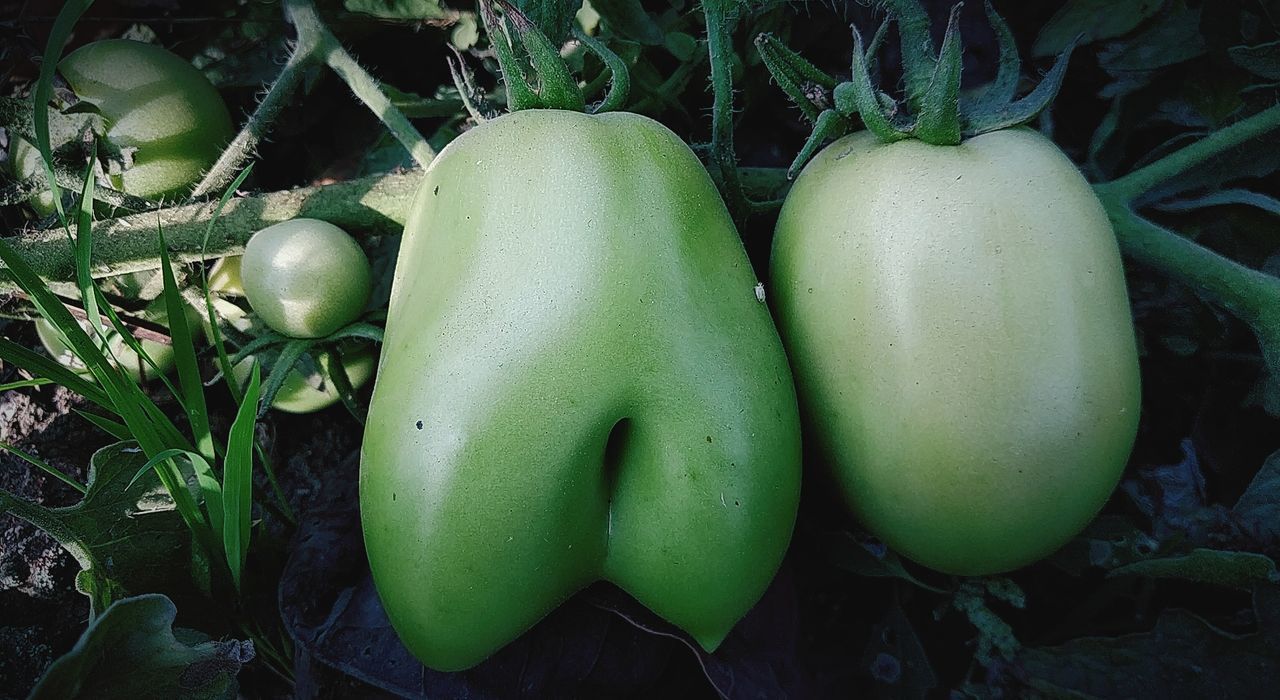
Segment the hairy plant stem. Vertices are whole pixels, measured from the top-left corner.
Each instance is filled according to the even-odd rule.
[[[290,102],[300,83],[305,69],[312,61],[312,54],[299,43],[290,55],[280,73],[264,94],[262,99],[243,127],[194,189],[192,193],[192,198],[200,198],[220,192],[231,183],[250,157],[256,153],[258,145],[265,137],[271,124],[286,104]]]
[[[335,72],[361,101],[377,116],[420,166],[425,168],[434,158],[435,151],[401,111],[393,105],[376,80],[346,51],[321,18],[311,0],[287,0],[286,11],[298,34],[294,49],[282,70],[242,129],[193,191],[193,197],[201,197],[216,193],[227,186],[255,153],[258,145],[268,132],[270,125],[296,92],[305,70],[313,64],[323,63]]]
[[[732,67],[733,61],[732,32],[734,21],[732,14],[732,0],[703,0],[702,5],[705,18],[713,95],[711,143],[709,157],[711,167],[710,172],[722,193],[735,220],[741,225],[753,209],[743,191],[737,167],[733,138],[733,96]]]
[[[217,202],[204,202],[98,221],[94,224],[93,275],[100,278],[159,267],[157,230],[163,229],[172,259],[183,263],[240,253],[247,239],[260,228],[296,217],[311,217],[328,221],[359,235],[399,233],[422,172],[418,170],[372,176],[332,185],[286,190],[230,200],[210,232],[206,253],[202,255],[205,232],[217,208]],[[56,228],[26,232],[8,240],[41,276],[54,282],[75,280],[74,248],[63,231]],[[17,285],[0,269],[0,291],[15,291]]]
[[[163,229],[172,260],[189,263],[239,253],[252,233],[271,224],[300,216],[324,219],[349,231],[357,237],[400,233],[422,174],[421,169],[376,175],[335,184],[280,191],[230,199],[210,233],[207,248],[203,247],[205,233],[218,203],[204,202],[98,221],[94,224],[93,275],[99,278],[159,268],[157,229]],[[53,282],[75,282],[75,248],[60,229],[45,229],[24,233],[8,240],[41,276]],[[787,186],[785,170],[772,168],[742,168],[742,183],[756,196],[775,197]],[[12,280],[0,269],[0,293],[18,291]]]

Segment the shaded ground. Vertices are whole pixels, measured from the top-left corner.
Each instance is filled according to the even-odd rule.
[[[71,647],[79,635],[88,616],[88,599],[73,589],[77,563],[52,537],[12,515],[0,514],[0,698],[23,697],[51,661]],[[71,412],[77,399],[65,389],[47,387],[24,392],[10,391],[0,394],[0,441],[36,456],[82,482],[90,454],[107,441],[107,437]],[[79,495],[71,488],[31,466],[10,452],[0,452],[0,487],[20,497],[49,506],[67,506],[79,501]],[[13,381],[11,368],[3,373],[4,381]]]

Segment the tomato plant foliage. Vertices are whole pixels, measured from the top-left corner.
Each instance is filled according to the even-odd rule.
[[[0,118],[8,153],[0,200],[5,240],[91,328],[94,308],[113,339],[134,331],[140,349],[173,356],[179,369],[146,385],[147,396],[183,389],[127,421],[99,409],[128,386],[87,380],[44,356],[30,324],[4,320],[0,436],[16,450],[0,460],[0,674],[4,692],[51,692],[99,681],[123,690],[203,679],[191,695],[309,696],[489,697],[697,693],[725,697],[1084,695],[1111,697],[1257,696],[1280,682],[1280,196],[1280,4],[1274,0],[999,1],[963,5],[936,0],[822,3],[715,0],[511,0],[549,42],[541,48],[518,21],[503,20],[501,36],[472,1],[214,2],[70,4],[57,23],[23,8],[5,42]],[[789,343],[786,310],[809,299],[810,285],[796,277],[783,289],[775,240],[799,219],[864,204],[856,193],[825,194],[805,183],[832,166],[879,106],[888,129],[911,130],[928,85],[914,78],[891,12],[937,54],[955,50],[958,113],[1000,95],[1011,106],[1049,82],[1059,96],[1019,127],[1081,172],[1080,191],[1096,199],[1086,232],[1069,230],[1003,270],[1027,335],[1055,346],[991,368],[968,391],[994,397],[1020,371],[1026,386],[1049,386],[1054,358],[1094,367],[1133,360],[1126,343],[1065,348],[1061,280],[1086,251],[1109,246],[1104,215],[1120,248],[1140,374],[1141,418],[1118,438],[1049,441],[1017,427],[1032,407],[949,432],[927,424],[900,424],[884,441],[932,452],[942,467],[1008,461],[1009,474],[973,489],[949,488],[950,507],[996,523],[1033,481],[1009,457],[1039,448],[1036,465],[1065,465],[1056,494],[1106,472],[1077,512],[985,530],[982,537],[916,545],[927,517],[884,529],[875,520],[898,506],[847,502],[838,456],[809,433],[825,419],[801,413],[805,471],[794,535],[773,581],[724,581],[760,597],[714,652],[610,583],[597,583],[508,631],[517,638],[468,670],[447,673],[423,666],[396,634],[370,571],[358,502],[361,426],[382,336],[407,344],[403,318],[437,313],[426,306],[385,311],[421,167],[483,119],[491,132],[510,103],[564,98],[650,117],[691,146],[722,195],[747,255],[736,267],[750,312],[777,318],[802,395],[818,370]],[[76,70],[40,86],[39,63],[51,35],[65,56],[96,39],[147,41],[167,49],[214,119],[196,138],[155,143],[109,137],[122,118],[106,103],[78,103]],[[213,272],[207,301],[199,263],[241,254],[254,232],[298,218],[329,222],[357,240],[322,273],[356,290],[334,317],[298,330]],[[547,204],[566,193],[565,163],[598,160],[626,143],[593,143],[566,130],[554,144],[566,157],[491,175],[486,196],[452,187],[466,177],[433,180],[459,234],[474,230],[513,200]],[[875,183],[919,184],[912,211],[871,226],[887,241],[932,202],[963,191],[998,215],[1037,207],[973,185],[931,184],[907,158]],[[937,387],[958,373],[959,346],[881,370],[907,389],[885,391],[859,413],[884,422],[920,377]],[[413,241],[425,289],[496,263],[522,232],[514,229],[477,260]],[[573,201],[528,228],[545,239],[522,256],[532,262],[577,228],[552,224],[571,208],[580,231],[642,199],[638,184],[625,203]],[[946,270],[969,261],[942,224],[911,243],[936,257],[904,251],[895,270],[928,260],[947,284],[963,277],[984,290],[982,270]],[[403,399],[373,409],[372,419],[428,405],[442,417],[456,394],[419,385],[402,352],[391,364]],[[90,277],[157,268],[158,229],[175,264],[169,292],[101,282],[102,295],[84,294]],[[172,471],[157,472],[128,440],[131,428],[192,424],[193,439],[156,432],[148,446],[182,444]],[[233,515],[234,563],[183,523],[210,512]],[[936,319],[966,294],[905,284],[858,313],[928,297]],[[223,320],[200,334],[196,317],[170,337],[151,311],[180,299]],[[28,427],[90,419],[86,440],[35,451]],[[129,169],[171,156],[182,181],[131,191]],[[3,270],[3,315],[29,319],[51,298],[20,292]],[[497,430],[490,447],[514,458],[534,439],[557,445],[572,435]],[[221,503],[217,483],[231,431],[236,434],[235,493]],[[50,153],[37,148],[36,86],[47,88]],[[888,333],[829,341],[833,357],[893,340]],[[261,361],[262,405],[237,406],[252,378],[250,355]],[[1083,326],[1126,314],[1084,302],[1071,311]],[[71,555],[41,557],[31,522],[51,533]],[[588,283],[639,275],[640,266],[578,271]],[[38,197],[57,176],[69,228]],[[425,427],[410,420],[378,449],[400,451]],[[969,569],[936,563],[980,549],[996,565]],[[799,249],[817,265],[840,266],[841,247]],[[515,138],[471,159],[508,158],[531,147]],[[243,286],[252,296],[286,276],[264,268]],[[420,538],[386,536],[376,543],[381,559]],[[511,561],[541,569],[534,544],[511,549]],[[47,382],[63,382],[90,401],[68,404]],[[688,311],[671,322],[703,330],[715,324]],[[958,400],[930,408],[948,430]],[[787,175],[832,142],[798,183]],[[627,211],[636,223],[683,212],[655,211]],[[945,139],[982,139],[960,128],[933,130]],[[854,212],[826,219],[837,240]],[[424,356],[442,345],[427,336],[412,342]],[[73,609],[74,622],[30,610]],[[627,373],[618,365],[599,372],[612,383]],[[1110,389],[1138,391],[1127,374]],[[570,76],[545,70],[553,54]],[[575,373],[551,380],[567,394]],[[490,285],[517,278],[491,269]],[[510,91],[518,73],[531,94]],[[228,109],[212,108],[210,84]],[[1024,392],[1028,405],[1052,391]],[[147,649],[151,664],[126,656]]]

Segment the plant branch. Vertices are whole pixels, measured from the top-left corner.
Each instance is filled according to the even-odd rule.
[[[1127,203],[1113,196],[1104,196],[1103,201],[1123,252],[1135,260],[1194,288],[1201,294],[1251,325],[1258,337],[1271,371],[1280,372],[1280,278],[1246,267],[1157,224],[1139,215]]]
[[[300,48],[321,58],[347,84],[358,99],[365,103],[409,152],[419,166],[426,168],[435,157],[435,151],[398,108],[394,106],[381,88],[379,82],[362,67],[344,48],[320,17],[311,0],[287,0],[288,14],[298,31]]]
[[[1113,181],[1098,185],[1098,189],[1109,196],[1130,202],[1137,199],[1163,182],[1228,150],[1280,127],[1280,103],[1210,134],[1199,140],[1160,159]]]
[[[732,0],[704,0],[702,5],[705,16],[713,95],[711,144],[710,149],[711,173],[720,189],[733,216],[740,225],[752,209],[743,191],[737,169],[733,137],[733,90],[732,75],[733,53],[731,34],[734,22],[731,13]]]
[[[267,90],[262,99],[241,130],[222,152],[218,159],[193,190],[192,198],[201,198],[220,191],[232,182],[248,160],[256,153],[258,145],[265,137],[271,124],[283,108],[290,102],[300,83],[305,69],[313,61],[313,55],[303,42],[298,42],[276,79]]]
[[[373,176],[330,185],[274,192],[229,200],[209,235],[207,250],[203,246],[206,229],[219,203],[203,202],[95,222],[92,276],[99,278],[159,268],[157,227],[162,227],[173,259],[180,262],[193,262],[241,252],[247,239],[260,228],[296,217],[309,217],[325,220],[359,235],[400,233],[422,172],[417,170]],[[8,240],[41,277],[54,281],[75,281],[75,255],[73,245],[61,229],[55,228],[24,233]],[[16,291],[16,284],[0,269],[0,292]]]
[[[192,198],[206,197],[225,188],[256,152],[258,146],[268,132],[271,124],[296,93],[307,68],[316,63],[325,63],[347,84],[354,94],[377,116],[420,166],[426,167],[435,156],[435,152],[402,112],[392,104],[376,80],[346,51],[321,18],[311,0],[288,0],[287,13],[297,32],[296,44],[283,68],[243,127],[193,191]]]

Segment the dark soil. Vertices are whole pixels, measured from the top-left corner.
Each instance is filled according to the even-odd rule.
[[[74,645],[88,616],[88,599],[73,588],[78,564],[53,538],[26,522],[8,514],[0,514],[0,697],[4,699],[23,697],[51,662]],[[0,441],[40,458],[81,482],[91,454],[110,439],[70,411],[79,404],[78,399],[65,389],[48,387],[24,391],[8,391],[0,395]],[[80,498],[74,490],[9,452],[0,452],[0,488],[35,502],[54,507],[73,505]]]

